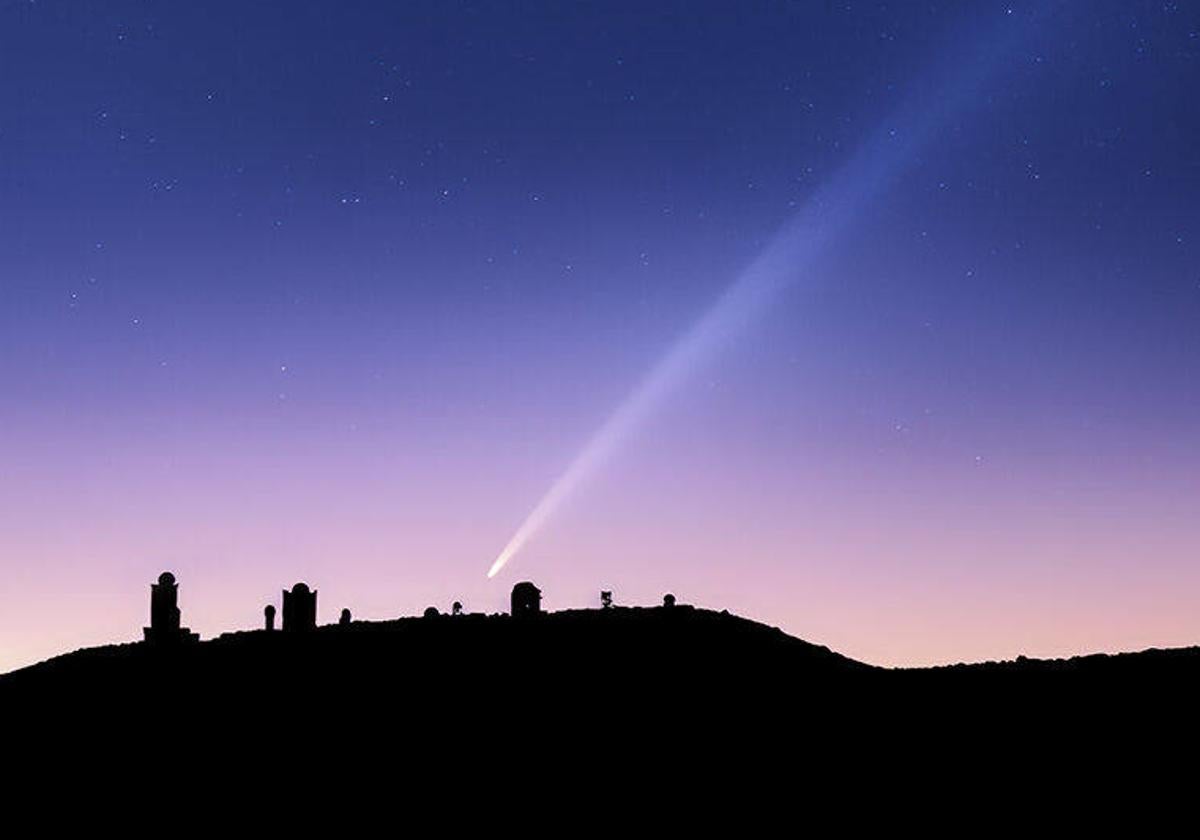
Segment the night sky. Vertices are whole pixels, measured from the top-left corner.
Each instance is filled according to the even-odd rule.
[[[0,672],[74,648],[138,638],[148,619],[149,585],[164,568],[179,576],[184,623],[206,636],[260,625],[262,606],[299,579],[319,589],[319,618],[388,618],[461,599],[469,611],[502,611],[514,581],[536,580],[550,609],[596,605],[602,588],[620,604],[658,604],[662,595],[755,618],[860,659],[892,666],[1200,643],[1200,4],[1152,2],[321,2],[77,2],[0,0]],[[556,480],[685,335],[714,310],[727,316],[493,580],[487,569]],[[770,292],[734,314],[718,301],[771,256]]]

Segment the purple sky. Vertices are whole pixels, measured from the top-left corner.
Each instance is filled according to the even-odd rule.
[[[319,589],[319,618],[388,618],[461,599],[469,610],[500,611],[515,580],[536,580],[550,609],[594,605],[605,588],[621,603],[658,603],[662,594],[759,619],[867,662],[913,664],[1189,644],[1200,640],[1200,283],[1200,8],[1158,2],[902,4],[664,3],[334,3],[84,4],[0,2],[0,672],[80,646],[135,639],[148,619],[149,585],[164,568],[178,575],[185,623],[206,636],[259,625],[263,605],[299,579]],[[526,516],[628,394],[799,212],[861,169],[861,149],[922,130],[929,135],[864,198],[818,258],[805,261],[765,308],[689,367],[493,581],[484,574]],[[971,57],[1006,44],[982,73]]]

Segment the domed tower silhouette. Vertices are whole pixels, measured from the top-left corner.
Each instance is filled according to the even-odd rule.
[[[151,584],[151,615],[150,626],[144,628],[144,638],[147,643],[166,644],[197,640],[199,636],[181,625],[181,612],[177,604],[178,594],[178,586],[175,576],[169,571],[164,571],[158,578],[157,583]]]
[[[317,590],[311,590],[304,582],[298,582],[292,587],[291,591],[283,590],[282,630],[286,632],[302,632],[316,629],[316,608]]]
[[[511,595],[511,616],[518,617],[540,614],[541,610],[541,592],[532,582],[524,581],[514,585]]]

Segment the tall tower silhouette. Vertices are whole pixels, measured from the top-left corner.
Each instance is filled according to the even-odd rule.
[[[181,626],[181,612],[178,606],[178,586],[175,576],[169,571],[164,571],[158,578],[157,583],[151,584],[151,615],[150,626],[144,628],[144,638],[147,643],[164,644],[198,640],[198,635]]]

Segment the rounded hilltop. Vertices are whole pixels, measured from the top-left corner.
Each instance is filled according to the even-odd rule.
[[[511,612],[489,615],[467,612],[458,601],[445,613],[430,605],[422,615],[376,621],[352,620],[347,607],[334,624],[318,623],[317,590],[301,580],[282,592],[282,626],[276,630],[274,604],[265,605],[263,629],[231,631],[206,642],[180,626],[179,586],[173,573],[164,572],[152,588],[151,624],[142,643],[100,647],[76,651],[0,677],[0,692],[28,695],[71,689],[101,675],[113,693],[134,702],[153,686],[160,692],[167,685],[178,698],[207,698],[236,686],[268,694],[296,694],[294,683],[304,682],[304,694],[313,696],[355,690],[388,691],[402,683],[470,676],[503,685],[519,671],[524,688],[588,682],[601,670],[610,678],[645,682],[701,680],[715,669],[756,673],[756,680],[785,679],[798,670],[808,673],[851,674],[871,671],[870,667],[767,626],[728,614],[677,603],[674,595],[666,594],[660,606],[614,606],[610,590],[601,593],[601,608],[544,612],[541,591],[532,581],[521,581],[511,588]],[[396,662],[404,662],[403,674],[394,668]]]

